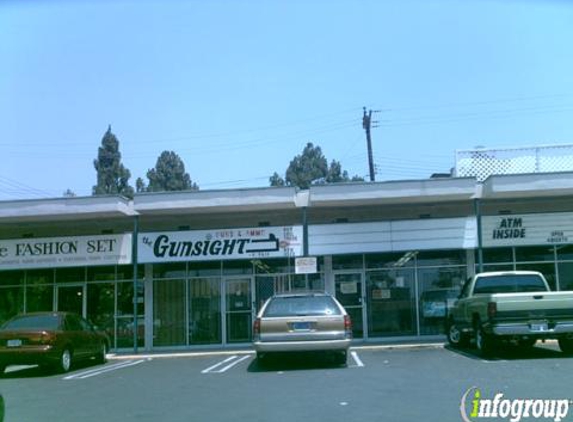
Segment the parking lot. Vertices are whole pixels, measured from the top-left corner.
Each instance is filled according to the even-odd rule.
[[[493,398],[498,392],[508,399],[567,399],[567,404],[572,399],[571,378],[573,359],[565,357],[553,344],[537,346],[527,353],[509,348],[493,359],[480,359],[471,349],[456,351],[438,344],[419,347],[357,347],[352,349],[346,366],[339,366],[319,355],[278,356],[263,366],[259,365],[251,352],[245,351],[191,355],[186,354],[165,356],[151,355],[112,357],[106,365],[83,365],[66,374],[47,373],[36,367],[10,367],[0,380],[0,390],[6,402],[6,422],[33,421],[269,421],[275,422],[284,421],[464,421],[460,408],[465,394],[479,389],[482,398]],[[573,420],[573,410],[562,420]]]

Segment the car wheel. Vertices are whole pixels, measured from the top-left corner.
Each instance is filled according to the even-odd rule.
[[[268,359],[267,355],[264,353],[260,352],[256,352],[256,355],[257,363],[261,364],[261,365],[265,363]]]
[[[69,348],[66,348],[61,352],[57,366],[57,370],[60,372],[65,373],[69,371],[72,365],[72,353]]]
[[[467,344],[468,340],[467,335],[462,332],[452,319],[448,322],[447,333],[447,338],[448,342],[451,346],[456,348],[461,347]]]
[[[563,337],[558,340],[559,346],[562,352],[568,355],[573,355],[573,336],[566,336],[568,337]]]
[[[525,348],[525,349],[534,347],[537,341],[538,340],[534,339],[528,338],[530,339],[522,339],[518,341],[518,346],[521,348]]]
[[[347,361],[347,351],[340,351],[342,352],[337,352],[335,355],[335,363],[339,365],[346,365]]]
[[[98,352],[96,355],[96,359],[97,363],[103,364],[107,362],[107,344],[104,342],[103,341]]]
[[[492,335],[485,333],[482,328],[478,325],[475,330],[476,335],[475,340],[476,346],[480,355],[484,357],[488,357],[492,355],[495,348],[495,341]]]

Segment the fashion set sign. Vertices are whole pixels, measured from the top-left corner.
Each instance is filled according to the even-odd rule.
[[[302,255],[302,226],[290,226],[288,227],[270,227],[173,232],[141,233],[138,239],[138,262],[145,263],[184,261],[197,261],[284,257],[293,257]]]
[[[25,239],[0,240],[0,269],[11,269],[84,266],[97,265],[115,265],[131,263],[132,239],[131,233],[122,235],[106,235],[75,237]]]
[[[486,216],[482,217],[482,233],[483,245],[487,247],[504,246],[518,246],[552,244],[563,244],[573,242],[573,213],[555,213],[551,214],[534,214],[491,216]]]

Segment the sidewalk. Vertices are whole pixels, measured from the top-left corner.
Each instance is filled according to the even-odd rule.
[[[140,359],[148,359],[190,357],[239,355],[255,354],[255,352],[250,344],[237,345],[202,348],[194,348],[151,351],[139,350],[137,354],[132,351],[121,351],[107,355],[109,360]],[[417,337],[362,340],[353,342],[351,350],[381,350],[404,349],[435,348],[443,348],[446,343],[446,336],[430,336],[421,338]]]

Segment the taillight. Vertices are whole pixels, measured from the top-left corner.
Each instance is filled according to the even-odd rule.
[[[344,317],[344,321],[345,337],[348,338],[352,338],[352,324],[351,319],[349,315],[345,315]]]
[[[487,314],[489,319],[494,319],[497,313],[497,303],[495,302],[490,302],[488,303]]]
[[[260,318],[256,318],[253,324],[253,340],[257,341],[258,340],[260,339],[260,332],[261,322]]]

